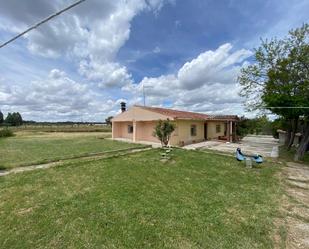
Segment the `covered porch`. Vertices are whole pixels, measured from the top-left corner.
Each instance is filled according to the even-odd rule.
[[[153,133],[156,122],[154,121],[138,121],[132,120],[134,121],[121,121],[113,122],[112,129],[112,138],[115,139],[123,139],[127,141],[138,142],[160,143],[160,142],[157,138],[153,136]]]
[[[237,141],[236,128],[237,122],[235,121],[226,121],[210,120],[212,121],[208,121],[204,122],[204,139],[205,141],[210,140],[217,140],[231,142],[235,142]]]

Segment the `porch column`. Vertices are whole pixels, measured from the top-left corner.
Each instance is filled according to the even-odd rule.
[[[136,142],[137,141],[136,137],[137,135],[136,126],[136,122],[137,121],[133,120],[133,142]]]
[[[232,142],[233,142],[233,123],[234,122],[230,121],[229,134],[229,141]]]

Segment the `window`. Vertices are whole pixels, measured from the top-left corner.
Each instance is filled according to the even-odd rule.
[[[221,126],[222,125],[218,124],[216,126],[216,133],[220,133],[221,131]]]
[[[133,125],[128,125],[128,133],[133,133]]]
[[[197,134],[197,130],[196,125],[191,125],[191,130],[190,128],[191,134],[191,136],[196,136]]]

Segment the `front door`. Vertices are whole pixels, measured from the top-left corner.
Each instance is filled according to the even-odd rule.
[[[207,123],[204,123],[204,139],[207,140]]]

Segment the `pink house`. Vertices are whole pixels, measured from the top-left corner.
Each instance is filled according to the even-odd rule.
[[[236,124],[239,118],[235,115],[211,115],[163,108],[140,106],[135,105],[127,111],[125,107],[125,103],[122,103],[122,113],[116,116],[112,120],[112,139],[119,139],[130,140],[134,142],[155,142],[159,143],[159,140],[153,136],[154,127],[160,119],[164,121],[168,119],[175,123],[176,128],[171,137],[170,144],[176,146],[182,146],[187,144],[199,142],[207,140],[218,139],[226,140],[231,142],[236,140]]]

